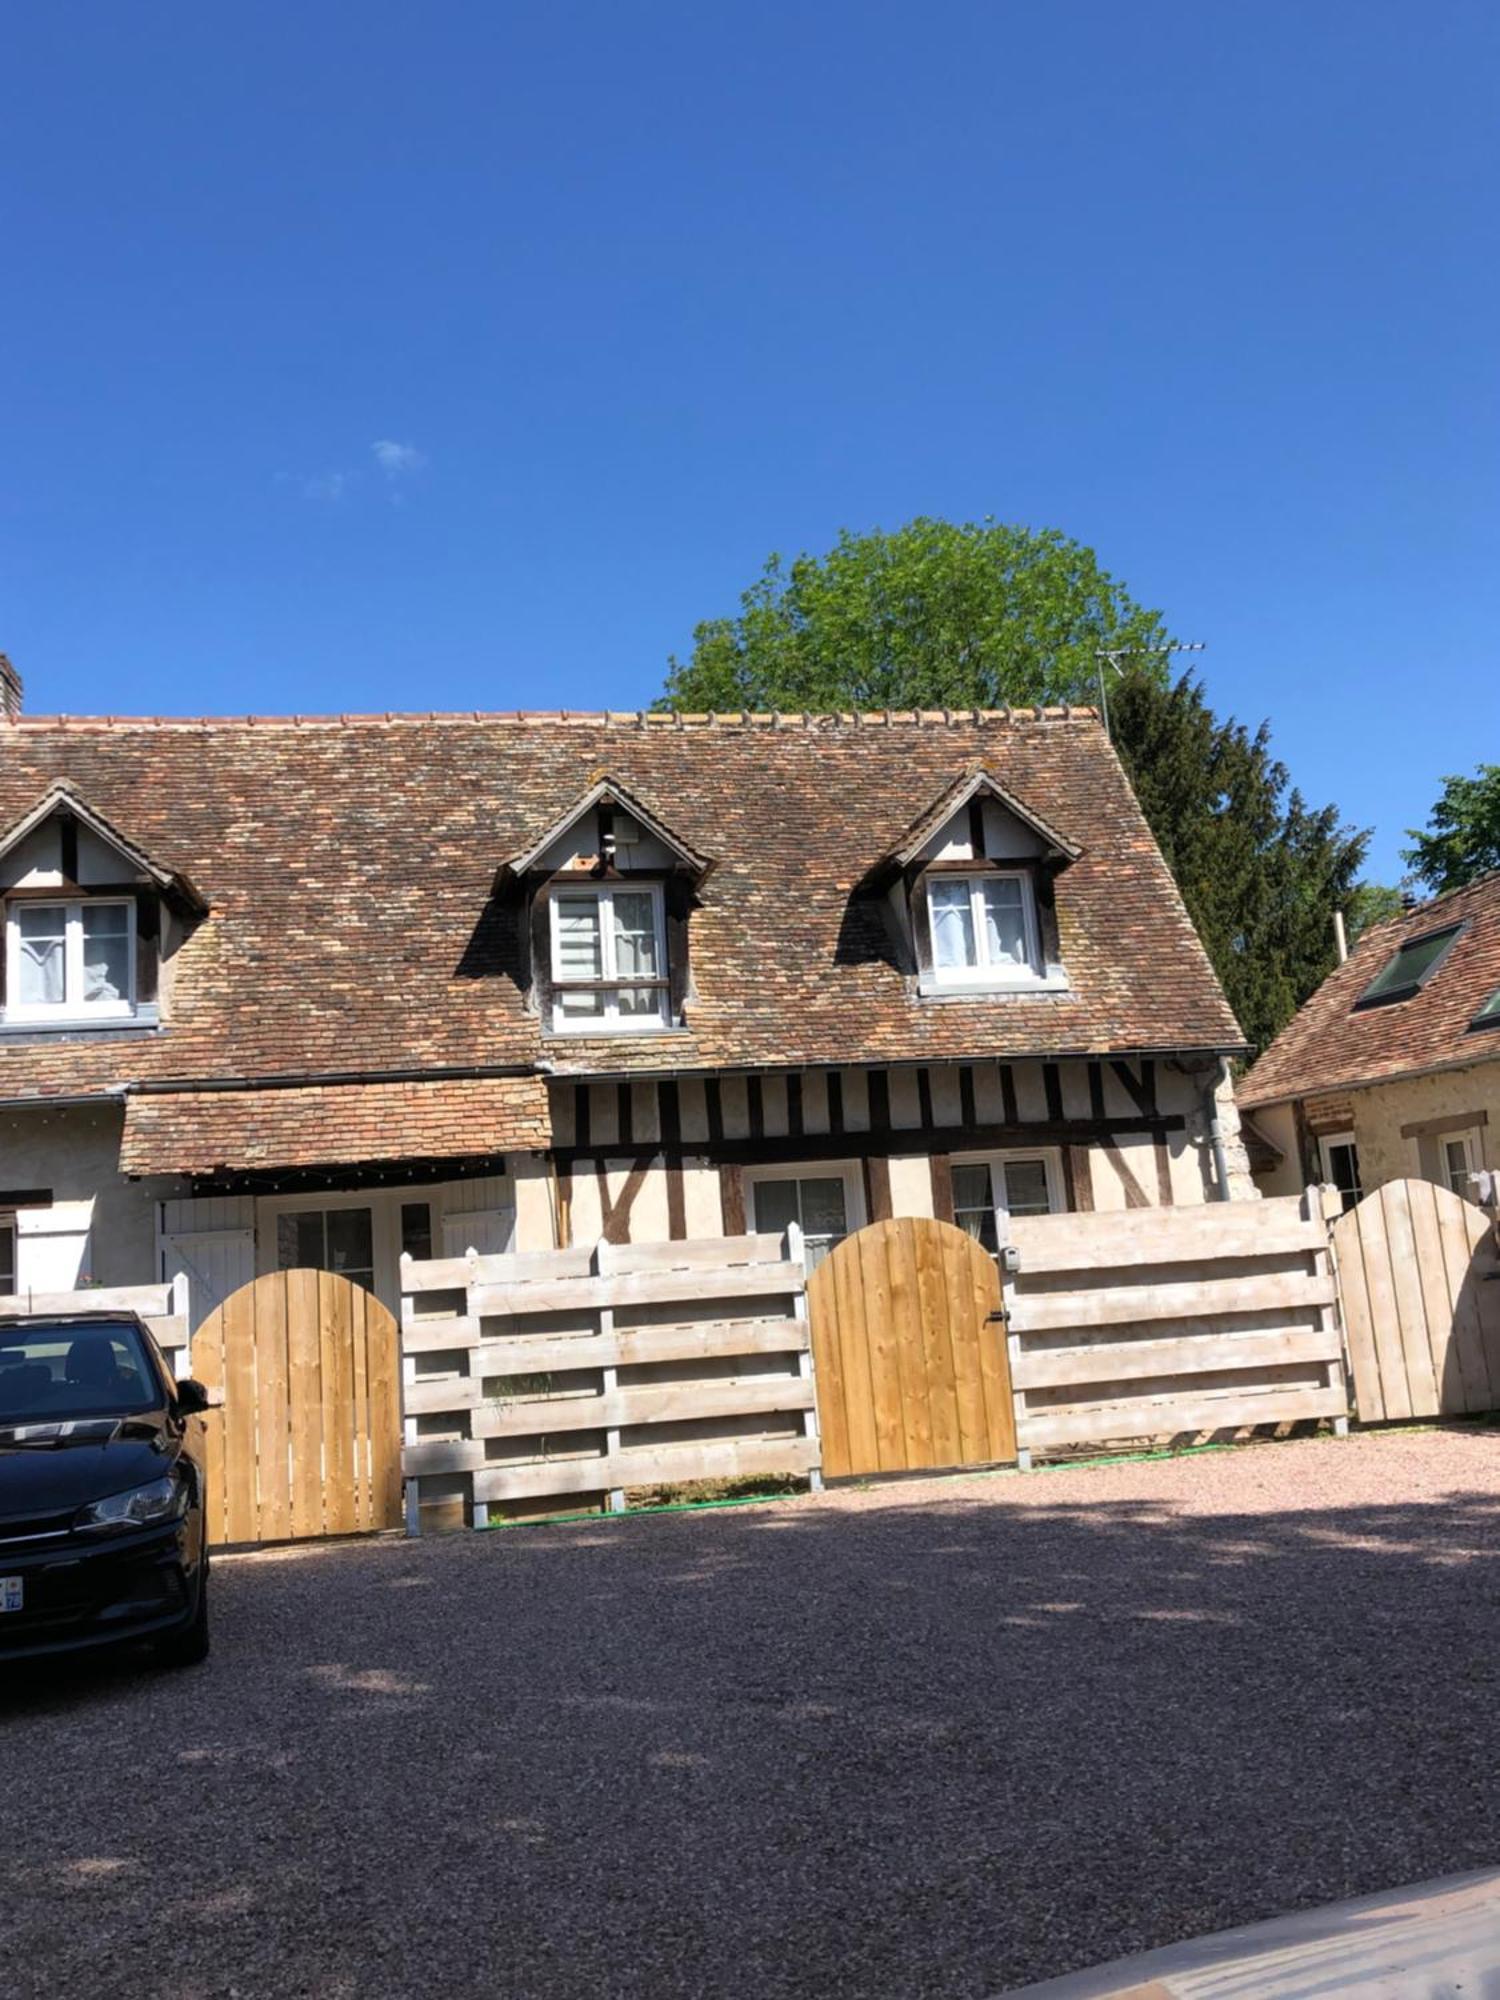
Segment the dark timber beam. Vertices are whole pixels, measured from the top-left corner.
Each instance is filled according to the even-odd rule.
[[[637,1147],[596,1141],[586,1148],[577,1146],[553,1148],[547,1156],[560,1164],[606,1157],[613,1160],[690,1158],[716,1164],[767,1164],[791,1161],[893,1156],[910,1153],[1017,1149],[1041,1145],[1104,1145],[1123,1136],[1159,1136],[1186,1129],[1184,1116],[1169,1115],[1105,1120],[1032,1121],[1012,1124],[904,1128],[768,1138],[690,1140]]]

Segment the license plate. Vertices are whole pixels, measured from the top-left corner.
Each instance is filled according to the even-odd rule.
[[[20,1577],[0,1577],[0,1614],[23,1610],[24,1588],[24,1579]]]

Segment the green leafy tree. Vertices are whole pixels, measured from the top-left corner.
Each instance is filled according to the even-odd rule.
[[[960,524],[919,517],[895,532],[844,533],[825,556],[800,555],[788,565],[774,554],[742,597],[739,615],[698,624],[688,661],[672,660],[661,706],[686,710],[812,710],[967,707],[1094,701],[1100,648],[1145,652],[1167,642],[1160,614],[1142,608],[1102,569],[1093,551],[1059,533],[984,522]]]
[[[1268,724],[1254,732],[1211,711],[1200,680],[1190,674],[1165,687],[1144,672],[1126,673],[1110,703],[1113,738],[1142,807],[1246,1036],[1255,1051],[1264,1047],[1332,970],[1336,956],[1332,912],[1347,905],[1369,836],[1342,825],[1336,806],[1312,808],[1290,784],[1286,768],[1271,754]]]
[[[1345,910],[1347,938],[1351,948],[1368,929],[1402,914],[1405,906],[1402,889],[1398,886],[1364,882],[1355,885],[1351,892]]]
[[[1247,1037],[1258,1050],[1276,1034],[1335,964],[1332,912],[1347,907],[1369,836],[1341,826],[1336,807],[1309,808],[1270,751],[1267,727],[1254,733],[1214,715],[1194,677],[1171,681],[1165,661],[1151,655],[1168,641],[1160,614],[1140,608],[1087,549],[1056,532],[918,519],[893,533],[845,534],[826,556],[771,561],[742,599],[738,617],[699,624],[689,661],[672,660],[662,706],[682,709],[845,710],[860,708],[967,708],[1097,699],[1099,650],[1134,659],[1109,695],[1112,732],[1145,813]]]
[[[1500,764],[1481,764],[1473,777],[1451,775],[1444,778],[1442,795],[1433,807],[1426,831],[1407,829],[1414,844],[1403,851],[1403,858],[1412,864],[1416,876],[1435,894],[1464,886],[1484,874],[1500,869]]]

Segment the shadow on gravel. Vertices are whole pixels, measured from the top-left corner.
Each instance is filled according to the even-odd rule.
[[[1487,1492],[1314,1511],[1278,1510],[1278,1484],[1296,1465],[1263,1453],[1264,1506],[1212,1517],[1099,1497],[1052,1505],[1043,1480],[849,1511],[817,1505],[633,1519],[227,1563],[216,1576],[216,1651],[207,1668],[173,1676],[125,1666],[75,1668],[1,1695],[0,1889],[12,1952],[46,1955],[60,1988],[110,1949],[122,1992],[377,1992],[970,1996],[1237,1922],[1500,1861],[1500,1500]],[[141,1871],[181,1856],[158,1922],[141,1909]],[[121,1758],[150,1760],[153,1783],[132,1782]]]

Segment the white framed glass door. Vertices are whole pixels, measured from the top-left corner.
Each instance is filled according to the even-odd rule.
[[[843,1238],[864,1225],[862,1179],[858,1163],[830,1163],[756,1168],[747,1172],[747,1189],[751,1206],[751,1228],[758,1233],[781,1233],[794,1221],[803,1232],[805,1264],[810,1274]]]

